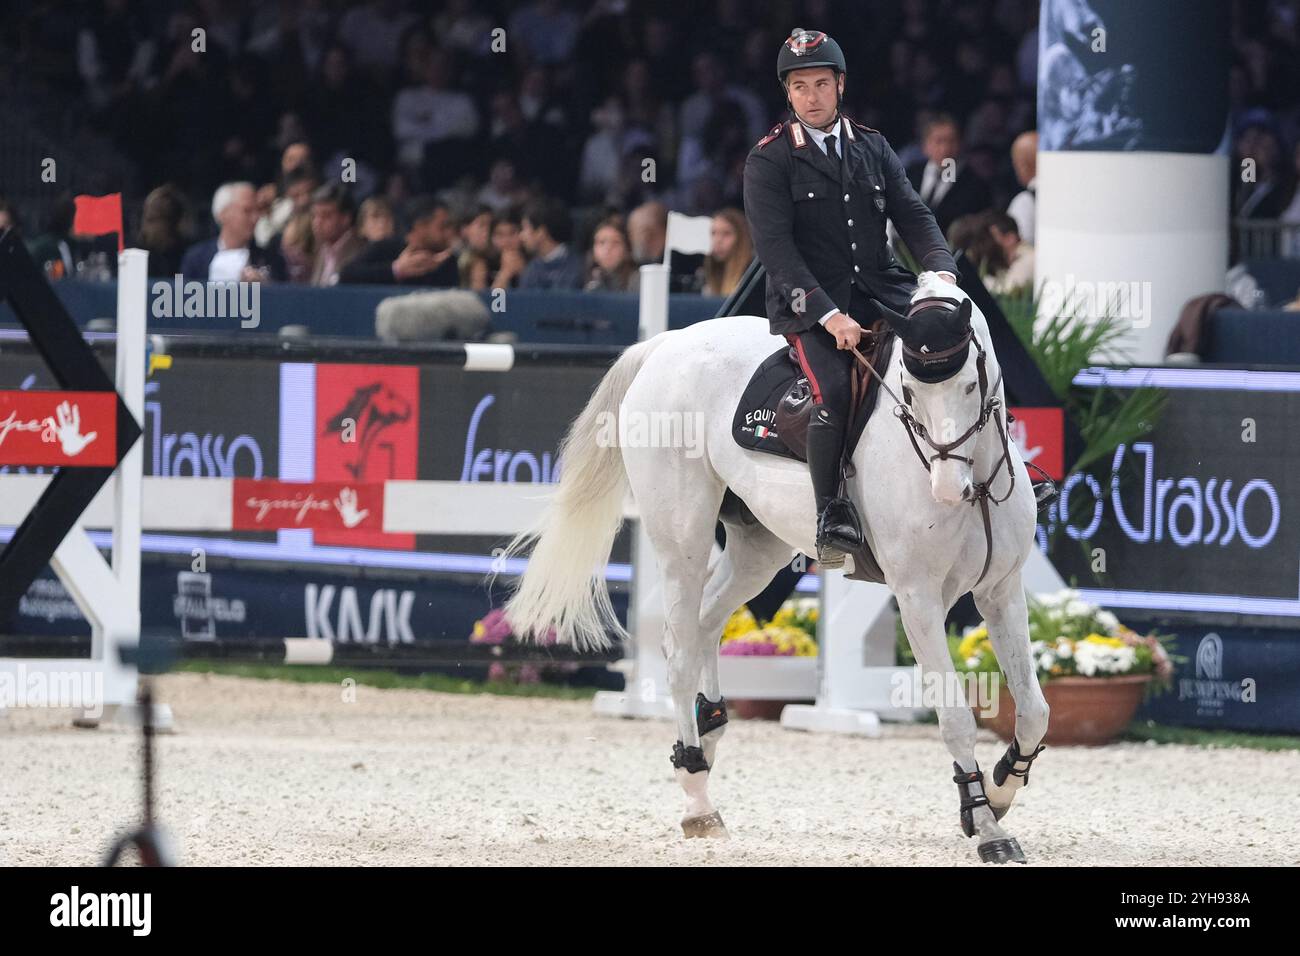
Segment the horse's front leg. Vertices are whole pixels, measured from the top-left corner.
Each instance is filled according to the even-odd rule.
[[[1050,710],[1037,677],[1029,639],[1027,604],[1021,572],[1017,571],[975,595],[976,604],[988,627],[990,641],[1002,671],[1006,676],[1016,710],[1015,733],[1010,745],[985,783],[985,789],[996,818],[1001,819],[1010,808],[1017,791],[1029,783],[1029,769],[1042,748],[1049,724]]]
[[[983,862],[1025,862],[1025,857],[1016,840],[1000,827],[985,795],[983,777],[975,758],[976,721],[950,654],[944,625],[945,609],[939,593],[925,590],[902,590],[896,593],[905,630],[922,674],[922,682],[926,693],[925,704],[935,703],[943,739],[953,759],[953,779],[959,790],[961,828],[967,836],[979,836],[978,853]]]

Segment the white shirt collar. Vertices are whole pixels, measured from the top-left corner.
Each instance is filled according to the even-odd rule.
[[[799,120],[801,124],[812,137],[820,149],[826,154],[825,138],[829,135],[834,134],[838,137],[837,149],[842,156],[844,138],[842,125],[844,121],[842,115],[832,129],[825,131],[811,127]]]

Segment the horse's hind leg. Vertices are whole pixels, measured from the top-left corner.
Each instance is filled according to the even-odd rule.
[[[983,774],[975,760],[976,725],[974,716],[950,656],[944,624],[944,610],[939,595],[907,589],[897,593],[904,626],[922,674],[927,694],[936,686],[941,696],[936,705],[943,740],[953,758],[954,781],[959,789],[961,828],[967,836],[977,836],[979,858],[985,862],[1025,862],[1025,857],[1016,840],[999,826],[984,791]]]
[[[761,525],[724,520],[727,534],[726,546],[710,574],[703,596],[700,624],[701,637],[712,649],[707,656],[699,694],[696,699],[697,722],[706,761],[712,769],[715,764],[716,747],[725,730],[727,716],[718,673],[718,647],[725,624],[734,611],[761,592],[778,570],[790,561],[793,553],[791,546]]]
[[[1026,601],[1021,574],[1017,572],[975,596],[977,606],[988,627],[990,640],[1002,671],[1006,675],[1016,711],[1015,736],[984,786],[994,815],[1000,820],[1010,808],[1017,791],[1029,782],[1029,770],[1047,733],[1050,711],[1036,676],[1029,639]]]
[[[647,535],[658,560],[664,595],[663,647],[678,733],[671,759],[677,778],[687,797],[687,807],[681,826],[687,836],[726,837],[726,830],[708,795],[709,765],[702,748],[696,713],[696,701],[708,655],[715,650],[700,628],[701,603],[714,543],[715,525],[725,488],[700,459],[676,456],[657,448],[640,453],[624,453],[629,479],[640,512],[642,531]]]

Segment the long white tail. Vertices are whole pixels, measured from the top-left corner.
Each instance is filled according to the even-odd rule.
[[[615,537],[623,521],[623,502],[628,483],[618,443],[598,440],[617,425],[620,403],[646,359],[669,332],[627,348],[602,379],[588,403],[571,426],[558,451],[561,475],[555,495],[537,526],[515,536],[505,550],[503,558],[520,554],[535,542],[524,574],[515,584],[504,611],[512,630],[521,640],[540,639],[554,625],[557,642],[583,650],[600,650],[610,646],[608,630],[626,638],[610,601],[604,573]]]

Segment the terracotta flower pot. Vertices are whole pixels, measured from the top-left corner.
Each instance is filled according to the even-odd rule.
[[[779,721],[783,710],[786,705],[793,703],[805,703],[800,701],[741,698],[727,698],[727,707],[729,715],[742,719]]]
[[[1050,745],[1102,745],[1110,742],[1130,724],[1143,697],[1145,687],[1151,679],[1150,673],[1100,678],[1076,676],[1060,677],[1049,680],[1044,686],[1044,694],[1051,711],[1046,743]],[[1004,682],[1000,690],[998,714],[993,717],[981,716],[979,710],[975,711],[978,724],[992,730],[1005,742],[1009,742],[1014,734],[1015,705]]]

